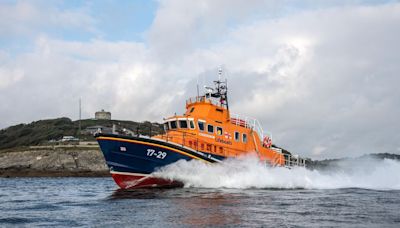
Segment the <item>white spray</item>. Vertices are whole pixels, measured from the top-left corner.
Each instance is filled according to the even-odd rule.
[[[349,160],[338,163],[336,167],[328,171],[311,170],[298,167],[290,169],[281,167],[268,167],[259,162],[257,158],[253,157],[244,157],[236,159],[228,159],[221,163],[217,164],[208,164],[197,160],[188,161],[182,160],[165,167],[153,175],[163,178],[181,181],[187,187],[218,188],[238,188],[242,189],[251,188],[279,188],[288,189],[295,188],[318,189],[355,188],[378,189],[400,189],[400,161],[386,159],[382,160],[372,159]]]

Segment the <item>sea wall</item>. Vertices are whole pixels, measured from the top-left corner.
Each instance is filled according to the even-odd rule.
[[[62,146],[55,146],[29,147],[4,151],[0,151],[0,177],[29,177],[70,176],[91,176],[108,176],[110,175],[104,159],[98,146],[85,146],[66,145]]]

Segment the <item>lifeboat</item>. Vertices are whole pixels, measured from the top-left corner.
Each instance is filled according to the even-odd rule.
[[[272,144],[272,134],[264,132],[260,124],[256,119],[229,113],[227,81],[214,81],[215,88],[208,88],[206,93],[186,100],[186,112],[182,115],[175,115],[164,119],[164,133],[151,137],[139,135],[131,136],[112,134],[97,134],[96,137],[112,176],[118,186],[123,189],[133,188],[166,187],[179,186],[183,184],[177,181],[162,179],[152,175],[154,171],[183,159],[188,161],[193,159],[208,163],[218,163],[225,159],[254,154],[264,163],[271,166],[281,166],[304,165],[304,160],[292,156]]]

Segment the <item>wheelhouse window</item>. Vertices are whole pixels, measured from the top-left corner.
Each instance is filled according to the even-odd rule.
[[[177,127],[177,121],[170,121],[170,129],[176,129]]]
[[[179,120],[179,127],[184,129],[188,128],[187,120]]]
[[[223,130],[222,127],[216,127],[217,131],[217,135],[222,135],[223,134]]]
[[[242,139],[243,143],[247,143],[247,134],[244,134],[243,132]]]
[[[164,130],[167,131],[169,130],[169,125],[167,121],[165,124],[164,122]]]
[[[189,120],[189,125],[190,129],[195,129],[195,125],[193,120]]]
[[[209,124],[207,126],[207,132],[210,133],[214,133],[214,126]]]
[[[240,133],[239,132],[235,132],[234,135],[235,141],[240,141]]]
[[[200,131],[204,131],[205,127],[205,122],[201,121],[198,121],[198,126]]]

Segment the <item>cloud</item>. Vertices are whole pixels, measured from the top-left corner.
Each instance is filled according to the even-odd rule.
[[[236,0],[202,1],[192,2],[177,0],[160,1],[160,5],[152,25],[147,33],[148,41],[152,50],[156,56],[165,60],[170,61],[175,60],[179,61],[200,46],[207,47],[217,41],[223,40],[226,36],[225,35],[230,28],[229,25],[241,20],[242,22],[250,17],[255,13],[265,12],[274,7],[277,1],[269,1],[255,0],[250,4],[245,1]],[[175,53],[171,56],[171,52]]]
[[[8,98],[12,97],[15,105],[12,112],[3,108],[4,116],[11,115],[23,120],[27,111],[31,113],[29,118],[42,118],[44,113],[48,118],[60,115],[76,116],[75,104],[81,96],[83,103],[91,113],[85,113],[87,118],[95,110],[102,108],[101,104],[110,110],[117,101],[117,96],[120,92],[117,82],[127,73],[136,71],[138,65],[141,69],[144,50],[141,44],[123,42],[117,43],[110,43],[101,41],[83,42],[71,42],[51,39],[46,37],[39,37],[35,43],[34,51],[19,56],[9,64],[0,68],[6,71],[13,70],[17,72],[24,71],[24,80],[17,80],[14,75],[9,75],[15,82],[7,87],[3,86],[1,92],[8,95],[1,98],[4,105],[11,102]],[[123,88],[129,91],[134,88],[128,87]],[[136,79],[140,79],[144,75],[138,75]],[[33,107],[27,104],[38,104]]]
[[[0,51],[0,87],[1,119],[0,126],[50,117],[69,116],[76,119],[78,115],[78,99],[82,96],[84,117],[91,117],[95,111],[103,108],[111,111],[116,119],[146,120],[161,121],[163,117],[184,111],[184,102],[187,97],[196,95],[196,82],[209,82],[216,77],[217,67],[222,64],[228,79],[231,111],[255,117],[260,120],[267,131],[272,132],[274,142],[296,153],[316,158],[350,156],[374,152],[396,151],[400,146],[399,123],[396,117],[400,115],[400,93],[397,88],[399,67],[400,7],[399,3],[370,5],[350,4],[342,6],[332,3],[314,8],[304,6],[291,14],[279,1],[258,1],[252,4],[240,1],[217,1],[214,5],[207,1],[198,2],[161,1],[153,23],[147,32],[147,40],[143,42],[126,41],[115,42],[97,39],[85,41],[68,41],[44,35],[36,35],[32,50],[13,56]],[[86,28],[94,25],[93,19],[87,19]],[[65,21],[66,25],[75,26],[74,22]],[[29,22],[21,22],[21,27],[28,26]],[[278,8],[279,16],[271,12]]]
[[[7,87],[17,82],[23,78],[24,74],[24,73],[22,70],[18,69],[0,69],[0,89],[3,88]]]
[[[99,32],[95,27],[96,21],[90,14],[85,7],[70,9],[61,9],[55,2],[41,1],[22,1],[24,0],[13,3],[4,3],[0,4],[0,14],[3,18],[0,22],[0,35],[4,37],[9,37],[32,36],[36,34],[40,34],[46,31],[57,29],[59,31],[63,29],[81,29],[88,32]]]

